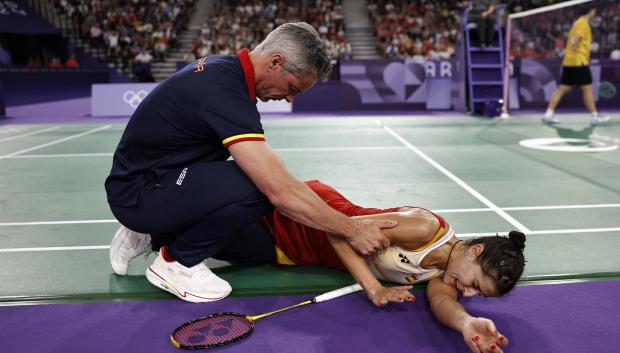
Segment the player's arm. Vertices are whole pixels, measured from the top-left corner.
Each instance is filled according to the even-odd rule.
[[[576,33],[571,36],[570,42],[574,50],[577,50],[579,46],[579,44],[581,37],[579,34]]]
[[[570,35],[569,42],[572,47],[575,51],[578,49],[580,42],[584,37],[584,33],[588,32],[587,31],[587,22],[583,21],[576,21],[575,25],[575,28],[571,30],[572,35]]]
[[[415,249],[425,245],[431,241],[438,230],[439,224],[435,216],[427,210],[408,207],[402,207],[400,212],[384,213],[354,217],[359,220],[398,220],[398,226],[384,231],[393,244],[404,248]],[[328,238],[335,251],[345,266],[360,285],[364,288],[372,302],[379,307],[391,302],[401,302],[405,300],[411,301],[415,299],[410,291],[411,286],[402,286],[386,288],[379,282],[363,257],[358,254],[343,240],[328,234]]]
[[[465,342],[473,353],[479,353],[499,353],[503,352],[501,347],[505,347],[508,343],[508,339],[499,333],[491,320],[484,318],[471,316],[458,301],[458,294],[457,289],[452,286],[442,282],[441,278],[434,278],[429,283],[427,287],[427,296],[430,304],[431,310],[435,316],[441,323],[450,328],[461,333]]]
[[[368,254],[391,245],[389,239],[382,233],[381,228],[387,228],[395,226],[396,222],[388,222],[358,221],[341,214],[328,206],[304,183],[295,178],[286,168],[283,162],[271,148],[264,141],[244,141],[229,146],[229,151],[238,165],[278,210],[290,218],[305,225],[341,236],[345,239],[361,254]]]
[[[414,301],[416,299],[411,292],[411,286],[384,287],[377,279],[366,263],[365,259],[352,249],[350,245],[344,240],[328,233],[328,238],[335,251],[347,269],[355,279],[362,287],[366,292],[370,300],[377,306],[383,306],[390,302]]]

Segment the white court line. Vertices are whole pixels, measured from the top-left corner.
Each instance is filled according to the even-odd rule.
[[[449,209],[431,210],[432,212],[440,214],[451,213],[463,213],[484,212],[493,212],[493,210],[489,208],[470,208],[468,209]]]
[[[603,208],[616,208],[620,207],[620,204],[585,204],[581,205],[565,205],[543,206],[536,206],[514,207],[503,207],[499,209],[506,211],[516,211],[539,210],[552,210],[575,209],[580,209]],[[433,212],[441,214],[446,213],[461,213],[484,212],[492,212],[495,210],[488,208],[467,208],[465,209],[446,209],[432,210]]]
[[[18,155],[5,158],[8,159],[17,159],[38,158],[65,158],[88,157],[109,157],[113,156],[113,153],[77,153],[73,154],[44,154]]]
[[[13,140],[21,138],[38,134],[45,132],[52,131],[60,128],[60,126],[55,126],[49,128],[30,132],[28,133],[23,134],[4,138],[0,139],[0,142],[4,142]]]
[[[58,221],[44,221],[22,222],[16,222],[0,223],[0,226],[23,226],[46,225],[61,225],[84,224],[91,224],[114,223],[118,223],[117,219],[103,219],[99,220],[80,220]]]
[[[376,150],[383,150],[406,149],[406,146],[361,146],[359,147],[316,147],[294,148],[279,148],[273,149],[278,152],[302,152],[309,151],[307,152],[326,151],[353,151]],[[44,158],[64,158],[87,157],[106,157],[113,156],[113,153],[77,153],[75,154],[36,154],[26,155],[4,156],[7,159]]]
[[[0,226],[25,226],[48,225],[61,225],[84,224],[94,224],[117,223],[119,222],[115,219],[99,219],[95,220],[78,220],[56,221],[41,221],[19,222],[0,222]],[[620,207],[620,204],[588,204],[584,205],[568,205],[546,206],[511,207],[501,208],[500,209],[505,211],[518,210],[551,210],[574,209],[601,208],[616,208]],[[495,212],[490,208],[466,208],[464,209],[434,209],[430,211],[440,214],[455,213]]]
[[[543,206],[521,207],[512,207],[502,208],[503,210],[508,211],[534,210],[544,210],[567,209],[575,209],[598,208],[613,208],[620,207],[620,204],[587,204],[585,205],[575,205],[553,206]]]
[[[94,245],[92,246],[75,246],[53,247],[40,247],[18,248],[0,248],[0,253],[31,252],[63,251],[97,250],[105,250],[109,249],[109,245]],[[601,228],[579,229],[548,230],[540,231],[530,231],[527,236],[538,235],[560,234],[583,233],[615,232],[620,231],[620,227],[616,227],[614,228]],[[493,236],[497,233],[465,233],[461,234],[457,234],[457,238],[462,239],[472,238],[484,236]],[[505,235],[508,233],[500,232],[499,235]]]
[[[6,155],[0,156],[0,159],[8,158],[35,150],[64,142],[97,132],[107,129],[111,127],[111,125],[108,125],[96,128],[77,134],[43,144],[29,148],[15,152]]]
[[[406,148],[402,146],[362,146],[360,147],[313,147],[291,148],[275,148],[274,150],[278,152],[287,152],[310,151],[352,151],[375,150],[383,150],[402,149]]]
[[[57,251],[64,251],[87,250],[100,250],[109,249],[110,245],[98,245],[94,246],[82,246],[60,247],[43,247],[21,248],[14,248],[0,249],[0,253],[19,252],[34,252]]]
[[[523,233],[530,233],[529,229],[519,222],[481,194],[452,173],[429,157],[387,126],[383,126],[383,129],[405,145],[420,157],[422,158],[467,191],[481,202],[491,209]],[[377,120],[377,125],[382,126],[382,124]]]
[[[537,231],[529,231],[526,236],[537,235],[567,234],[578,233],[589,233],[612,232],[616,232],[620,231],[620,227],[613,227],[609,228],[596,228],[574,229],[547,230]],[[508,232],[493,232],[489,233],[468,233],[456,234],[457,238],[461,239],[469,238],[473,238],[485,236],[493,236],[497,234],[506,236]]]

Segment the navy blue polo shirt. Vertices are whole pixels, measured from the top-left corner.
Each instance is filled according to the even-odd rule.
[[[247,50],[243,49],[237,55],[225,56],[213,56],[202,58],[187,66],[158,85],[140,104],[130,119],[114,154],[111,171],[105,183],[109,205],[127,207],[138,204],[138,193],[153,179],[171,170],[181,168],[198,161],[224,161],[231,156],[226,148],[235,143],[248,140],[265,141],[264,133],[256,106],[256,98],[254,88],[254,72]]]

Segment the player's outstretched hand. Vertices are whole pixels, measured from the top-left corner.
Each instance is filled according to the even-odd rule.
[[[471,351],[475,353],[503,353],[502,348],[508,344],[508,339],[500,333],[497,330],[493,322],[488,319],[479,317],[477,318],[472,318],[464,325],[462,333],[466,344],[467,344]]]
[[[405,301],[411,302],[415,301],[415,297],[410,291],[412,288],[412,286],[401,286],[389,287],[387,288],[380,285],[368,291],[368,295],[373,304],[379,307],[384,306],[390,302],[401,303]]]
[[[358,227],[352,236],[347,239],[352,247],[359,253],[365,256],[390,246],[390,241],[380,229],[394,228],[398,223],[397,221],[378,221],[364,220],[362,221],[358,221]]]

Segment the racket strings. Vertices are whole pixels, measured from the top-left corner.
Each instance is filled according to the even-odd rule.
[[[240,315],[224,314],[225,315],[212,316],[187,323],[173,333],[172,337],[181,347],[206,347],[225,344],[243,337],[251,331],[253,327],[253,322]]]

